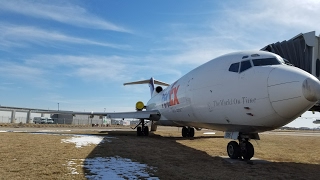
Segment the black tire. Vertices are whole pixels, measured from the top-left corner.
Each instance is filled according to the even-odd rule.
[[[188,135],[188,129],[185,127],[183,127],[182,130],[182,135],[183,137],[187,137]]]
[[[227,146],[227,150],[228,156],[232,159],[238,159],[240,155],[240,148],[239,144],[235,141],[230,141],[232,142],[229,142]]]
[[[142,136],[142,128],[141,127],[137,127],[137,136]]]
[[[248,141],[243,143],[245,143],[245,145],[246,149],[241,152],[242,156],[244,160],[250,160],[254,155],[254,149],[253,145],[249,142]]]
[[[189,135],[188,133],[189,137],[194,137],[195,132],[194,128],[190,128],[189,131]]]
[[[144,131],[143,131],[145,136],[148,136],[149,134],[149,130],[148,126],[146,126],[144,127]]]

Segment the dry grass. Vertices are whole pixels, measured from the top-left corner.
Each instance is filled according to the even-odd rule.
[[[98,132],[93,134],[116,136],[110,143],[104,143],[99,146],[92,145],[88,147],[79,148],[75,148],[74,144],[61,143],[61,139],[66,138],[66,136],[58,135],[44,135],[24,133],[1,133],[0,160],[0,179],[85,179],[84,174],[85,170],[78,166],[76,170],[82,174],[76,175],[72,175],[65,164],[72,159],[81,163],[80,159],[90,158],[100,156],[104,157],[117,156],[130,159],[156,167],[157,171],[153,173],[161,179],[319,179],[320,173],[320,137],[301,137],[293,136],[261,135],[261,140],[258,145],[253,141],[255,148],[255,157],[272,161],[271,163],[250,165],[245,163],[235,164],[230,164],[218,156],[226,156],[226,146],[229,141],[222,138],[223,133],[219,132],[215,135],[203,135],[201,131],[196,133],[195,138],[190,139],[182,138],[180,133],[176,128],[166,129],[162,128],[154,134],[149,137],[136,137],[135,132],[130,131]]]

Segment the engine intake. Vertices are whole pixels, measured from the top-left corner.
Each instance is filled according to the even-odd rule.
[[[164,89],[160,86],[157,86],[156,88],[156,92],[159,93]]]

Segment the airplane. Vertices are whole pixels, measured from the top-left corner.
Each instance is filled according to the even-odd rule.
[[[153,78],[145,80],[126,83],[123,85],[149,84],[151,96],[151,98],[146,105],[139,100],[136,104],[136,111],[132,112],[121,112],[117,113],[99,112],[75,112],[66,111],[65,113],[74,114],[81,114],[105,116],[112,118],[135,118],[141,121],[136,127],[138,136],[148,136],[149,132],[149,128],[146,124],[146,120],[151,122],[151,131],[155,131],[158,125],[182,127],[182,137],[194,137],[195,129],[199,129],[203,128],[217,130],[225,132],[224,138],[232,139],[227,146],[227,152],[229,157],[233,159],[239,159],[250,160],[254,155],[254,148],[250,141],[251,139],[260,140],[259,133],[276,129],[289,123],[311,108],[320,98],[320,83],[318,79],[309,73],[304,71],[289,64],[281,57],[273,53],[262,51],[241,51],[220,56],[196,68],[171,84],[159,81]],[[57,113],[64,113],[63,111],[54,112]],[[167,86],[165,89],[161,86]]]

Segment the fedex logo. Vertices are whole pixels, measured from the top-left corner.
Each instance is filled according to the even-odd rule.
[[[179,89],[180,85],[176,86],[175,87],[176,81],[169,90],[163,93],[162,98],[162,108],[167,108],[171,106],[173,106],[179,104],[180,104],[178,98],[177,94],[178,94]]]

